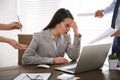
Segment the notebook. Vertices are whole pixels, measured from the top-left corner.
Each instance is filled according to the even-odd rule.
[[[54,68],[57,70],[58,70],[74,74],[87,71],[98,69],[102,67],[104,63],[108,53],[111,46],[111,43],[105,43],[107,44],[102,44],[92,45],[88,45],[83,47],[78,60],[77,63],[69,65],[61,66]]]

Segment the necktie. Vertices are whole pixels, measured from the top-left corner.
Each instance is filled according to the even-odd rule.
[[[120,2],[120,0],[117,0],[115,5],[114,12],[113,14],[111,27],[114,29],[115,29],[115,24],[117,15]]]

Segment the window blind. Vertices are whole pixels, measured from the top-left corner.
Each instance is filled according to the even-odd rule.
[[[73,1],[75,0],[69,0],[71,1],[65,0],[20,0],[18,1],[19,5],[18,6],[19,10],[19,14],[18,14],[20,18],[20,20],[23,25],[23,32],[31,33],[42,30],[49,22],[56,11],[60,8],[67,8],[74,11],[77,9],[77,4],[79,1],[80,0]],[[73,5],[75,6],[72,6]]]

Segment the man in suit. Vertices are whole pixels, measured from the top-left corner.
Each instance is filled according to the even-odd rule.
[[[104,14],[106,14],[110,12],[114,11],[113,14],[111,25],[111,28],[115,29],[116,28],[120,28],[120,7],[119,8],[120,4],[120,0],[113,0],[113,2],[107,7],[106,8],[101,10],[97,10],[95,14],[95,17],[99,17],[100,18],[104,16]],[[112,52],[113,54],[116,53],[118,57],[119,62],[118,66],[120,66],[120,37],[117,35],[120,35],[119,32],[120,34],[120,29],[116,32],[116,33],[111,36],[115,36],[114,39],[112,47]]]

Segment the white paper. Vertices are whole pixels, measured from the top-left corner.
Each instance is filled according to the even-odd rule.
[[[59,75],[57,78],[57,79],[62,80],[80,80],[80,77],[75,77],[75,75],[63,73],[64,74]]]
[[[90,44],[93,43],[97,42],[101,40],[111,36],[112,35],[116,32],[117,32],[119,28],[114,29],[110,27],[111,28],[109,28],[96,38],[94,40],[90,41]]]
[[[42,76],[42,80],[48,80],[48,79],[51,75],[51,73],[22,73],[13,80],[30,80],[30,78],[35,79],[37,80],[37,79],[41,79],[41,75]],[[36,79],[36,78],[39,74],[40,76]],[[29,75],[30,77],[31,78],[28,77],[26,76]]]
[[[96,14],[94,13],[81,13],[77,14],[77,16],[94,16]]]

